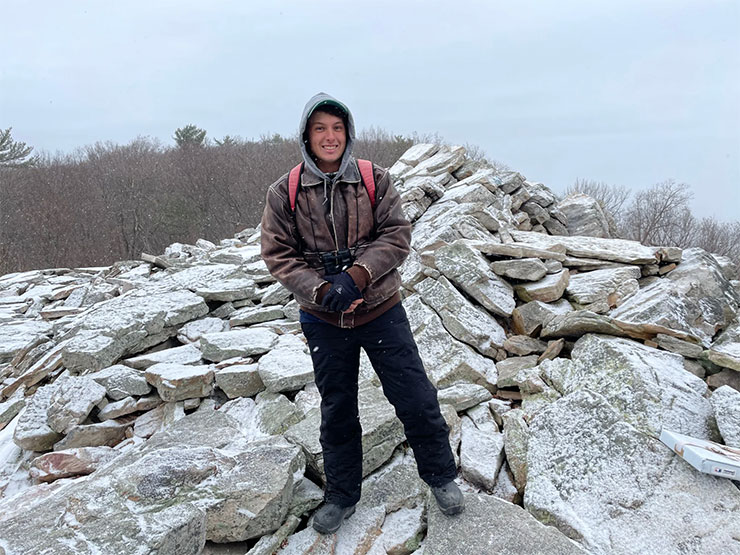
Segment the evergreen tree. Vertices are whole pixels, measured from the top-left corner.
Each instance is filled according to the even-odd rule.
[[[0,167],[22,167],[35,165],[38,161],[38,156],[33,156],[29,157],[31,152],[33,151],[33,147],[28,146],[23,142],[13,140],[11,134],[12,126],[4,130],[0,130]]]
[[[176,130],[173,137],[179,148],[194,147],[201,147],[205,145],[206,131],[192,124],[189,124]]]

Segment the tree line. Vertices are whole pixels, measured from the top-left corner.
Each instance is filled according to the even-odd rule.
[[[175,146],[167,146],[155,139],[142,136],[124,145],[105,142],[83,147],[70,154],[32,155],[33,148],[12,138],[11,129],[0,130],[0,275],[34,268],[109,265],[118,260],[138,259],[142,252],[159,254],[172,242],[194,243],[199,237],[216,242],[260,221],[267,187],[300,160],[297,137],[265,136],[255,140],[230,135],[212,141],[204,130],[190,123],[174,131]],[[720,222],[712,218],[697,219],[690,211],[691,194],[688,185],[668,180],[633,194],[626,188],[589,180],[578,180],[565,193],[582,192],[598,200],[610,216],[612,236],[636,240],[647,245],[697,246],[728,257],[740,266],[740,222]],[[440,137],[399,136],[374,127],[359,134],[353,153],[389,168],[414,142],[441,142]],[[473,159],[485,158],[481,149],[466,144]],[[505,170],[505,165],[493,162],[493,166]]]
[[[31,156],[32,148],[12,140],[10,129],[0,132],[0,274],[37,268],[109,265],[118,260],[137,259],[144,252],[159,254],[172,242],[194,243],[199,237],[216,242],[241,230],[259,224],[268,186],[301,160],[297,138],[274,135],[253,140],[227,136],[220,140],[209,141],[205,131],[193,125],[187,125],[174,132],[175,146],[166,146],[152,138],[140,137],[124,145],[107,142],[87,146],[69,154]],[[359,135],[354,148],[354,154],[389,167],[413,144],[414,138],[394,135],[380,129],[368,129]]]

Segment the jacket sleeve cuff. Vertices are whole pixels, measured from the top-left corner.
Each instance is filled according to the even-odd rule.
[[[358,289],[362,291],[366,288],[370,281],[370,275],[368,271],[363,267],[358,265],[354,265],[346,270],[353,280]]]
[[[316,304],[321,304],[325,295],[327,294],[331,287],[332,283],[324,281],[319,287],[316,292],[316,296],[315,300]]]

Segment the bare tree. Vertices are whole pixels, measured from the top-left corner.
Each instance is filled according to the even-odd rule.
[[[687,184],[683,183],[677,183],[673,180],[668,180],[657,184],[646,190],[638,192],[633,199],[620,221],[620,233],[624,237],[636,240],[647,245],[660,245],[671,244],[674,237],[678,234],[676,229],[686,217],[686,212],[690,213],[689,203],[692,195]]]

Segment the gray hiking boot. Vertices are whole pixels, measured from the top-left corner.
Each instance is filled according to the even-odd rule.
[[[343,521],[355,512],[355,506],[347,507],[342,507],[333,503],[326,503],[318,510],[314,516],[313,523],[313,528],[318,532],[322,534],[330,534],[336,532],[340,527]]]
[[[464,508],[464,497],[462,492],[454,481],[450,482],[442,486],[431,488],[433,494],[441,511],[444,515],[449,516],[462,512]]]

